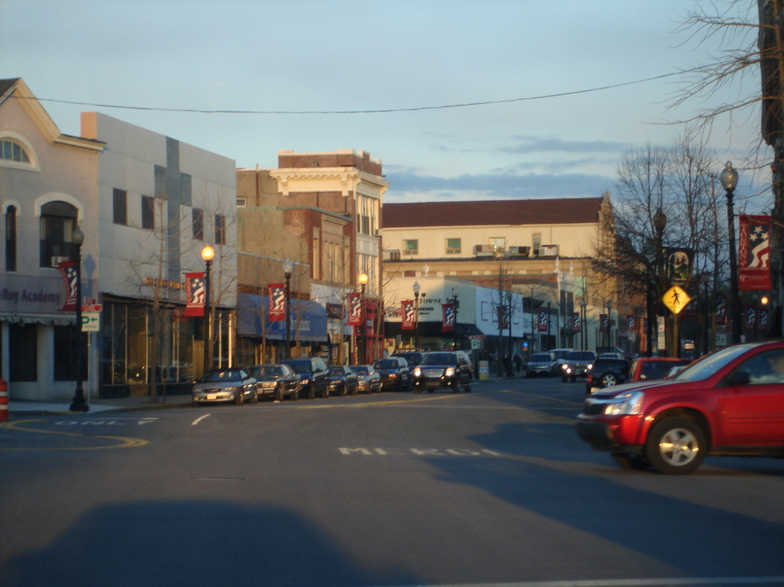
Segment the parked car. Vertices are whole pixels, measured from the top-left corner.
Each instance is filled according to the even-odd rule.
[[[585,377],[589,365],[593,363],[597,357],[595,352],[582,350],[584,351],[572,351],[567,357],[565,362],[561,367],[561,379],[565,382],[569,380],[573,382],[579,377]]]
[[[349,393],[356,396],[358,389],[358,379],[357,375],[350,367],[343,365],[334,365],[329,367],[329,392],[341,395],[345,395]]]
[[[421,363],[422,358],[424,353],[417,351],[401,351],[392,354],[391,357],[400,357],[404,358],[407,362],[410,369],[412,369]]]
[[[390,388],[396,391],[400,391],[404,389],[410,389],[410,370],[406,359],[399,357],[390,357],[376,361],[373,365],[380,375],[382,389],[386,389]]]
[[[300,385],[300,381],[298,376],[289,365],[281,363],[264,364],[251,367],[248,371],[250,375],[256,379],[256,387],[258,396],[272,396],[275,401],[281,401],[283,396],[287,396],[294,400],[298,399]]]
[[[372,365],[352,365],[350,369],[357,374],[358,380],[358,391],[368,393],[379,393],[381,390],[381,382],[380,375]]]
[[[666,378],[673,367],[682,367],[691,363],[692,359],[687,359],[672,357],[640,357],[633,360],[631,365],[627,381],[630,382],[644,380],[656,380]]]
[[[529,360],[526,369],[528,377],[535,377],[540,375],[551,376],[555,374],[557,369],[558,364],[554,353],[550,352],[534,353]]]
[[[586,399],[576,422],[576,431],[579,437],[595,449],[609,452],[617,463],[627,468],[653,468],[665,474],[685,474],[696,470],[707,455],[764,456],[784,457],[784,340],[773,342],[743,344],[724,348],[701,358],[686,367],[671,380],[641,381],[597,392]]]
[[[573,350],[572,348],[559,348],[557,349],[553,349],[549,352],[555,354],[557,365],[557,369],[556,373],[560,373],[560,369],[565,363],[568,356]]]
[[[300,383],[300,393],[307,393],[308,399],[313,399],[316,394],[320,394],[323,399],[329,396],[329,372],[327,366],[321,358],[315,357],[310,358],[305,358],[289,359],[282,362],[291,367],[299,377]]]
[[[473,375],[471,362],[467,354],[463,351],[441,351],[425,353],[419,366],[414,368],[412,380],[415,393],[420,393],[423,388],[432,393],[439,388],[449,388],[456,394],[461,386],[467,392],[471,392],[471,386]]]
[[[256,388],[256,379],[250,376],[245,370],[236,368],[212,369],[203,374],[194,384],[192,390],[192,400],[194,404],[218,402],[233,402],[237,405],[241,405],[246,399],[252,403],[256,403],[258,399]]]
[[[596,350],[598,356],[604,353],[618,353],[624,357],[628,362],[636,358],[636,354],[632,352],[625,351],[617,346],[598,346]]]
[[[586,374],[586,395],[589,395],[596,390],[624,383],[628,379],[629,364],[625,359],[609,358],[597,358],[594,362],[589,365]]]

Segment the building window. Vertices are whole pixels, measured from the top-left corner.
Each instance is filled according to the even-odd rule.
[[[192,211],[192,216],[193,238],[196,240],[204,241],[204,215],[201,209],[194,208]]]
[[[40,267],[52,267],[57,268],[59,263],[73,258],[74,248],[71,242],[72,233],[76,225],[77,213],[76,208],[66,202],[57,201],[44,204],[41,209],[40,228]]]
[[[37,326],[11,323],[9,327],[9,382],[32,382],[37,381]]]
[[[412,239],[410,240],[403,240],[403,255],[416,255],[419,253],[418,246],[418,239]]]
[[[31,164],[30,158],[27,152],[23,146],[17,142],[9,139],[4,139],[0,141],[0,159],[20,163]]]
[[[493,248],[495,253],[502,253],[505,251],[506,241],[506,237],[492,237],[489,239],[489,243]]]
[[[76,381],[76,366],[77,340],[74,327],[70,326],[54,326],[54,347],[53,351],[54,365],[54,381]],[[86,345],[86,337],[82,337],[82,359],[81,363],[82,371],[82,380],[86,380],[88,377]]]
[[[5,271],[16,271],[17,265],[16,246],[17,248],[17,212],[15,206],[9,206],[6,211],[5,232]]]
[[[446,240],[446,254],[461,254],[461,238],[451,238]]]
[[[154,198],[149,196],[142,195],[141,198],[142,228],[151,230],[155,228],[155,213]]]
[[[540,256],[541,240],[541,234],[536,232],[533,236],[533,256]]]
[[[215,237],[215,243],[222,245],[226,244],[226,224],[224,215],[216,214],[214,219]]]
[[[113,220],[114,224],[123,225],[127,225],[127,193],[126,191],[114,188],[113,191]]]

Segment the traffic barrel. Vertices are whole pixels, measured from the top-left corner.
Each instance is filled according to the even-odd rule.
[[[0,377],[0,421],[5,421],[9,420],[8,397],[8,388],[6,380]]]

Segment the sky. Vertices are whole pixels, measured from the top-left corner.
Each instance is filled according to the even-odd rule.
[[[97,111],[235,160],[239,168],[276,168],[278,151],[329,152],[344,149],[362,150],[381,161],[389,186],[384,203],[448,200],[517,199],[599,196],[614,189],[622,155],[646,145],[670,145],[683,130],[672,122],[689,118],[708,105],[756,91],[754,87],[730,86],[707,102],[696,101],[671,109],[682,76],[668,75],[706,63],[721,49],[718,39],[701,44],[679,29],[694,0],[51,0],[0,0],[0,79],[22,77],[64,134],[79,135],[79,112]],[[769,204],[769,196],[744,202],[742,192],[756,193],[770,181],[765,169],[747,172],[743,163],[760,138],[757,110],[717,124],[708,145],[715,150],[717,174],[730,159],[741,172],[735,211],[756,213]]]

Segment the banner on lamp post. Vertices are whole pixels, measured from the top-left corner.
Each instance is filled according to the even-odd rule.
[[[738,286],[740,291],[765,290],[772,289],[770,273],[770,240],[771,216],[759,215],[739,215],[738,264]]]
[[[351,326],[362,326],[362,318],[361,297],[361,293],[349,293],[347,296],[347,301],[348,313],[347,324]]]
[[[455,319],[454,304],[450,303],[442,304],[442,332],[454,332],[455,328]]]
[[[415,329],[415,306],[413,301],[402,301],[401,304],[402,317],[401,324],[401,330],[411,330]]]
[[[578,313],[573,313],[572,318],[572,331],[573,333],[577,333],[581,332],[581,323],[580,314]]]
[[[60,311],[76,312],[78,276],[74,260],[61,262],[58,265],[64,281],[66,294],[64,304]]]
[[[277,284],[270,284],[268,287],[268,293],[269,305],[268,320],[274,322],[285,321],[286,317],[286,297],[285,284],[279,283]]]
[[[204,317],[205,293],[205,277],[203,272],[197,273],[185,273],[186,304],[184,316]]]

